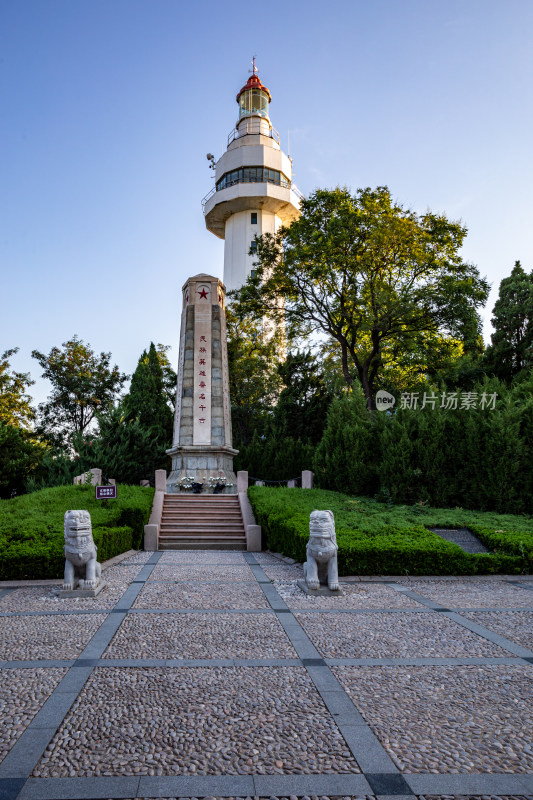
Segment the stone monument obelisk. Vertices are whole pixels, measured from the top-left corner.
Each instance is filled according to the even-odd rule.
[[[205,274],[200,274],[188,279],[184,285],[175,416],[172,448],[166,452],[172,457],[172,470],[167,480],[167,492],[175,493],[180,491],[180,480],[186,476],[194,478],[197,482],[207,484],[209,479],[226,478],[227,492],[236,492],[236,477],[233,471],[233,457],[239,452],[232,447],[232,439],[226,335],[225,304],[225,287],[218,278]]]

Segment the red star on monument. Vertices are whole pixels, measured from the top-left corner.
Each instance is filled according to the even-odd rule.
[[[200,290],[199,289],[199,294],[202,299],[207,299],[207,296],[208,294],[205,288],[205,287]]]

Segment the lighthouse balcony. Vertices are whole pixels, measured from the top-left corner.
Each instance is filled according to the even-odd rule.
[[[256,136],[261,135],[273,140],[279,146],[280,140],[279,132],[270,125],[267,120],[256,118],[249,118],[239,123],[229,134],[227,143],[229,148],[236,140],[241,140],[247,136]]]
[[[304,197],[294,183],[285,175],[281,171],[261,166],[254,166],[252,167],[241,167],[226,173],[218,180],[215,186],[202,200],[202,206],[205,212],[207,202],[212,198],[215,193],[240,184],[261,184],[266,183],[292,190],[301,200]]]
[[[260,209],[275,213],[285,225],[300,217],[300,203],[303,196],[294,184],[284,185],[265,182],[258,183],[244,182],[234,184],[217,191],[215,187],[203,200],[204,215],[207,229],[220,238],[225,238],[225,225],[230,216],[239,211]]]

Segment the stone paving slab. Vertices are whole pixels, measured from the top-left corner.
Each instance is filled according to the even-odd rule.
[[[400,578],[395,582],[406,586],[412,591],[449,608],[529,608],[533,609],[533,593],[521,587],[515,583],[506,582],[492,578],[479,579],[475,581],[457,578],[452,582],[437,578],[428,579],[422,578]]]
[[[265,565],[271,564],[275,565],[284,563],[277,557],[268,552],[257,552],[253,553],[254,557],[258,564]]]
[[[246,563],[244,552],[240,551],[194,550],[182,550],[178,551],[164,551],[160,553],[160,557],[159,564],[205,564],[228,565],[242,565]]]
[[[352,614],[318,613],[308,614],[296,612],[296,617],[323,657],[368,657],[379,658],[416,656],[423,657],[457,657],[462,656],[475,657],[504,657],[509,654],[500,647],[463,628],[442,615],[379,612],[374,614]]]
[[[103,572],[107,585],[96,598],[59,598],[58,593],[60,587],[41,586],[35,587],[21,587],[13,590],[0,598],[0,612],[13,612],[36,611],[40,612],[55,611],[71,611],[108,610],[113,608],[128,586],[137,577],[143,565],[135,565],[128,567],[116,565]]]
[[[229,565],[225,564],[221,565],[176,565],[160,564],[155,567],[150,576],[150,581],[170,581],[174,582],[207,581],[225,582],[242,581],[253,581],[254,578],[253,573],[249,566],[245,564],[239,565]]]
[[[482,666],[429,666],[333,667],[332,670],[402,772],[456,773],[495,772],[515,774],[533,772],[533,751],[530,734],[533,729],[533,672],[529,666],[486,665]]]
[[[121,562],[123,565],[146,564],[150,559],[154,551],[141,551],[129,556]]]
[[[235,609],[247,608],[256,609],[269,607],[264,595],[256,583],[228,584],[217,586],[216,592],[210,584],[195,583],[183,584],[161,583],[153,583],[145,585],[134,604],[135,608]]]
[[[276,564],[264,563],[262,566],[266,575],[273,580],[279,581],[304,579],[303,568],[295,565]]]
[[[506,638],[523,647],[533,651],[533,611],[509,611],[487,612],[471,611],[473,612],[461,612],[460,616],[464,617]]]
[[[467,528],[454,529],[438,528],[427,528],[431,531],[447,541],[459,545],[466,553],[487,553],[491,551]]]
[[[274,613],[236,614],[183,613],[179,614],[131,614],[123,621],[114,638],[104,654],[104,658],[185,658],[189,659],[202,658],[296,658],[296,653]]]
[[[18,659],[76,659],[106,618],[106,614],[74,614],[72,615],[45,615],[20,617],[16,616],[0,618],[0,659],[12,661]]]
[[[431,795],[427,794],[425,795],[420,795],[416,800],[533,800],[533,796],[519,795],[499,795],[497,796],[493,794],[475,795],[470,794],[452,795]]]
[[[297,585],[297,581],[281,581],[275,580],[274,586],[290,609],[374,609],[388,609],[392,608],[405,609],[421,609],[421,604],[397,591],[385,584],[369,583],[343,584],[341,597],[315,597],[305,594]]]
[[[117,775],[218,775],[261,774],[358,773],[359,768],[306,672],[302,667],[236,668],[187,668],[179,669],[98,667],[93,672],[33,773],[34,777],[48,778]]]
[[[26,587],[0,593],[0,621],[9,660],[0,661],[0,714],[9,728],[21,726],[0,763],[0,800],[52,800],[231,797],[402,800],[447,800],[451,797],[533,798],[530,701],[533,661],[528,626],[533,606],[532,576],[491,576],[428,578],[356,576],[346,585],[348,603],[338,598],[303,598],[306,606],[298,608],[293,576],[302,567],[263,553],[228,551],[179,551],[132,554],[105,569],[116,588],[103,607],[57,605],[50,586]],[[15,682],[16,706],[2,705],[3,677],[19,673],[28,677],[38,670],[59,676],[47,699],[24,691],[25,680]],[[83,644],[72,653],[68,622],[81,620]],[[16,641],[16,621],[27,634]],[[35,771],[64,777],[28,777]],[[42,593],[24,597],[29,588]],[[284,579],[271,584],[275,572]],[[328,658],[327,652],[347,654]],[[175,583],[181,574],[188,582]],[[8,605],[18,595],[13,611]]]
[[[3,761],[15,743],[24,732],[32,720],[41,709],[66,672],[66,668],[40,668],[18,669],[3,669],[0,678],[0,713],[2,721],[0,728],[0,762]]]

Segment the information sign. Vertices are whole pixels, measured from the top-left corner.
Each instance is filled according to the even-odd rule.
[[[117,485],[110,485],[108,486],[96,486],[96,499],[117,499]]]

